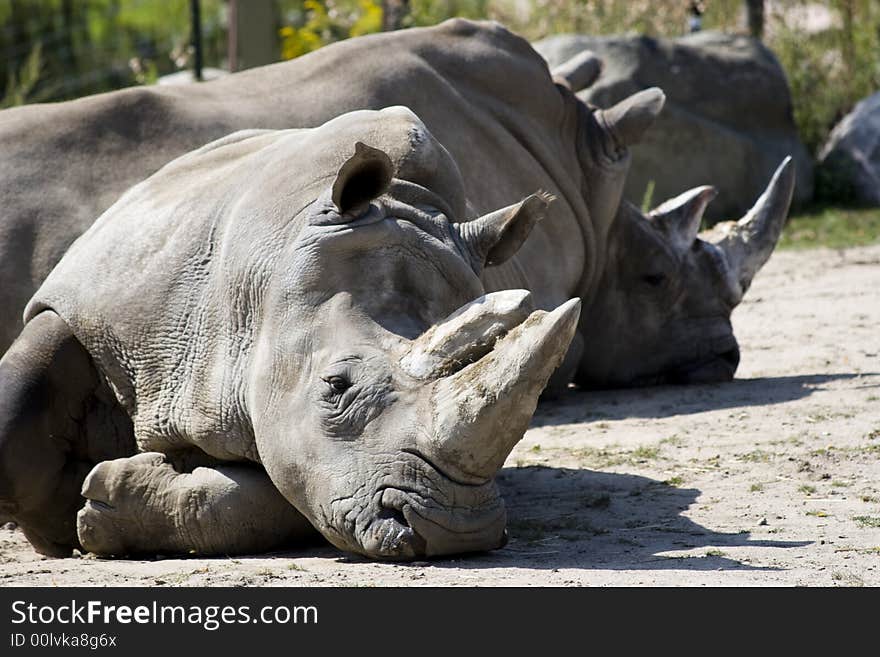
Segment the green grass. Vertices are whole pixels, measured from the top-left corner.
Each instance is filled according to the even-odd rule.
[[[787,249],[804,249],[821,247],[840,248],[865,245],[880,242],[880,209],[872,208],[859,209],[849,208],[826,207],[809,209],[790,218],[784,230],[778,248]]]
[[[862,527],[880,528],[880,517],[864,516],[857,516],[852,519]]]
[[[774,455],[766,451],[759,449],[753,451],[739,456],[741,459],[748,462],[769,462]]]
[[[660,458],[660,447],[642,445],[632,450],[622,450],[617,445],[604,448],[597,448],[589,446],[577,448],[565,451],[578,460],[580,464],[590,468],[601,469],[622,465],[636,465]]]
[[[630,452],[635,460],[652,460],[658,457],[660,449],[652,446],[641,446]]]

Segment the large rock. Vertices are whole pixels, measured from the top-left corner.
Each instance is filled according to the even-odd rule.
[[[846,116],[836,125],[820,153],[820,174],[824,193],[846,200],[880,206],[880,91],[859,102],[851,113]]]
[[[578,35],[557,35],[532,44],[555,67],[584,49],[594,51],[604,62],[604,71],[594,85],[578,94],[587,101],[604,108],[641,89],[659,85],[667,95],[667,104],[657,123],[633,151],[633,164],[625,192],[628,199],[640,205],[652,180],[654,202],[677,194],[684,188],[707,184],[718,186],[719,194],[706,213],[711,220],[735,218],[745,212],[785,155],[793,155],[797,174],[794,203],[809,201],[813,191],[813,167],[811,157],[799,139],[793,118],[791,97],[785,74],[772,52],[757,41],[748,37],[712,32],[701,32],[666,41],[642,36],[597,37]]]

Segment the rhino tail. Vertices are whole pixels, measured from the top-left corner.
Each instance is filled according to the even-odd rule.
[[[602,60],[592,51],[585,50],[550,70],[554,81],[567,87],[575,93],[591,86],[601,74],[604,65]]]

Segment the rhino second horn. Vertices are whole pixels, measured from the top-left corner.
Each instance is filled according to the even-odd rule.
[[[618,149],[623,150],[639,142],[644,134],[654,123],[665,105],[666,97],[662,90],[656,87],[652,87],[636,93],[624,99],[610,108],[600,112],[606,127],[611,134]]]
[[[581,301],[575,297],[551,312],[536,311],[496,343],[495,348],[487,355],[453,375],[439,379],[434,385],[431,398],[434,420],[431,443],[424,447],[449,468],[449,472],[458,480],[475,484],[485,483],[493,477],[528,427],[539,397],[550,377],[565,356],[575,332],[580,312]]]
[[[479,267],[501,264],[515,254],[525,241],[532,229],[544,216],[549,205],[554,199],[552,195],[544,193],[532,194],[522,201],[480,217],[472,221],[456,224],[461,241],[465,244]]]
[[[558,66],[552,69],[551,74],[555,81],[566,86],[574,92],[578,92],[591,86],[598,78],[604,67],[603,61],[592,51],[586,50],[579,53]]]
[[[689,249],[697,237],[704,212],[709,203],[717,196],[717,190],[711,186],[702,186],[690,190],[678,196],[663,203],[649,213],[649,218],[664,231],[675,248],[681,252]]]
[[[401,358],[400,365],[405,372],[418,379],[432,379],[447,375],[482,357],[491,350],[496,340],[527,319],[533,308],[530,292],[523,290],[505,290],[482,296],[460,308],[414,341],[408,352]]]
[[[746,215],[741,220],[719,223],[704,236],[706,240],[715,244],[724,252],[729,267],[739,283],[742,293],[747,290],[754,276],[769,258],[779,239],[788,213],[795,184],[795,171],[792,158],[788,156],[778,167],[766,189]]]

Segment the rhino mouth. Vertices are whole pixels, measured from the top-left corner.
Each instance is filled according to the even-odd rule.
[[[740,351],[735,339],[725,341],[708,356],[672,370],[667,375],[666,382],[674,384],[693,384],[726,382],[733,379],[740,360]]]
[[[503,546],[506,541],[506,509],[494,482],[476,485],[462,484],[448,477],[435,465],[415,450],[409,451],[402,469],[417,476],[401,477],[397,481],[380,485],[354,523],[349,523],[340,534],[347,535],[343,549],[352,550],[372,558],[397,561],[492,550]]]
[[[681,385],[719,383],[728,382],[733,379],[740,360],[740,350],[734,337],[719,339],[711,345],[711,350],[706,354],[665,368],[658,372],[634,377],[628,380],[622,380],[615,382],[622,387],[646,387],[662,385]],[[607,386],[608,382],[600,382],[580,381],[581,386],[587,389],[601,389]]]

